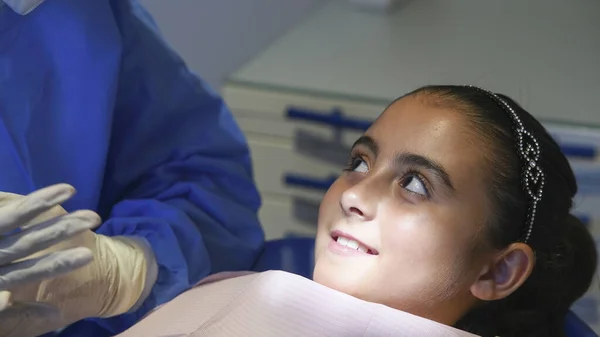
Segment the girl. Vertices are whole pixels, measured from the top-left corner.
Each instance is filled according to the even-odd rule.
[[[347,171],[330,188],[321,204],[316,249],[314,281],[362,299],[383,304],[484,336],[562,336],[565,315],[574,301],[583,295],[589,287],[596,269],[596,249],[592,237],[580,221],[569,213],[577,187],[574,175],[567,160],[556,143],[539,122],[510,98],[470,86],[429,86],[417,90],[393,102],[366,133],[355,143]]]

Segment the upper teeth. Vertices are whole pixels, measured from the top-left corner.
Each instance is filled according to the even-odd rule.
[[[344,246],[366,253],[367,253],[368,249],[364,246],[357,242],[357,241],[343,237],[342,238],[341,236],[337,238],[337,243]]]

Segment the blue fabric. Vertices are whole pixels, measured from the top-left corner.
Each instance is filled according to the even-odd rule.
[[[148,15],[137,3],[127,0],[48,0],[30,14],[21,17],[6,7],[0,8],[0,162],[2,167],[0,190],[23,194],[59,182],[68,182],[77,188],[78,194],[64,206],[69,210],[86,208],[97,211],[106,221],[96,232],[107,235],[136,235],[146,238],[154,251],[159,267],[158,279],[149,296],[139,310],[109,319],[90,319],[76,323],[62,332],[60,336],[111,336],[128,328],[152,308],[173,298],[210,273],[228,270],[248,270],[262,249],[264,237],[257,218],[260,199],[252,179],[251,164],[246,141],[221,98],[188,70],[182,61],[161,39]]]
[[[290,237],[288,238],[268,241],[265,245],[263,251],[252,268],[253,271],[260,272],[271,270],[282,270],[302,276],[311,280],[314,268],[314,255],[315,239],[307,237]]]

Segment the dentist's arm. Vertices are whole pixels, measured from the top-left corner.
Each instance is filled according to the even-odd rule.
[[[111,215],[96,232],[110,237],[119,236],[140,238],[147,243],[155,259],[158,272],[156,281],[150,284],[146,295],[126,314],[96,322],[115,334],[133,324],[151,309],[172,299],[209,274],[221,271],[250,269],[262,247],[264,236],[257,217],[260,199],[253,180],[248,146],[244,137],[223,100],[202,81],[188,70],[180,58],[160,38],[147,13],[135,1],[111,0],[123,40],[122,64],[119,89],[113,121],[113,135],[109,151],[100,209],[112,207]]]

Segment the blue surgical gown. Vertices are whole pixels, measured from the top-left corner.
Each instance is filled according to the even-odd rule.
[[[183,62],[162,40],[147,13],[133,0],[47,0],[26,16],[18,15],[6,6],[0,8],[0,190],[25,194],[47,185],[63,182],[71,183],[79,192],[64,205],[67,210],[90,209],[97,211],[105,221],[96,232],[108,236],[135,235],[144,237],[151,244],[159,269],[158,278],[149,296],[138,310],[108,319],[89,319],[78,322],[61,332],[61,336],[111,336],[128,328],[152,308],[173,298],[209,274],[221,271],[249,269],[262,248],[264,237],[257,218],[260,199],[253,182],[249,152],[245,138],[221,98],[188,70]]]

